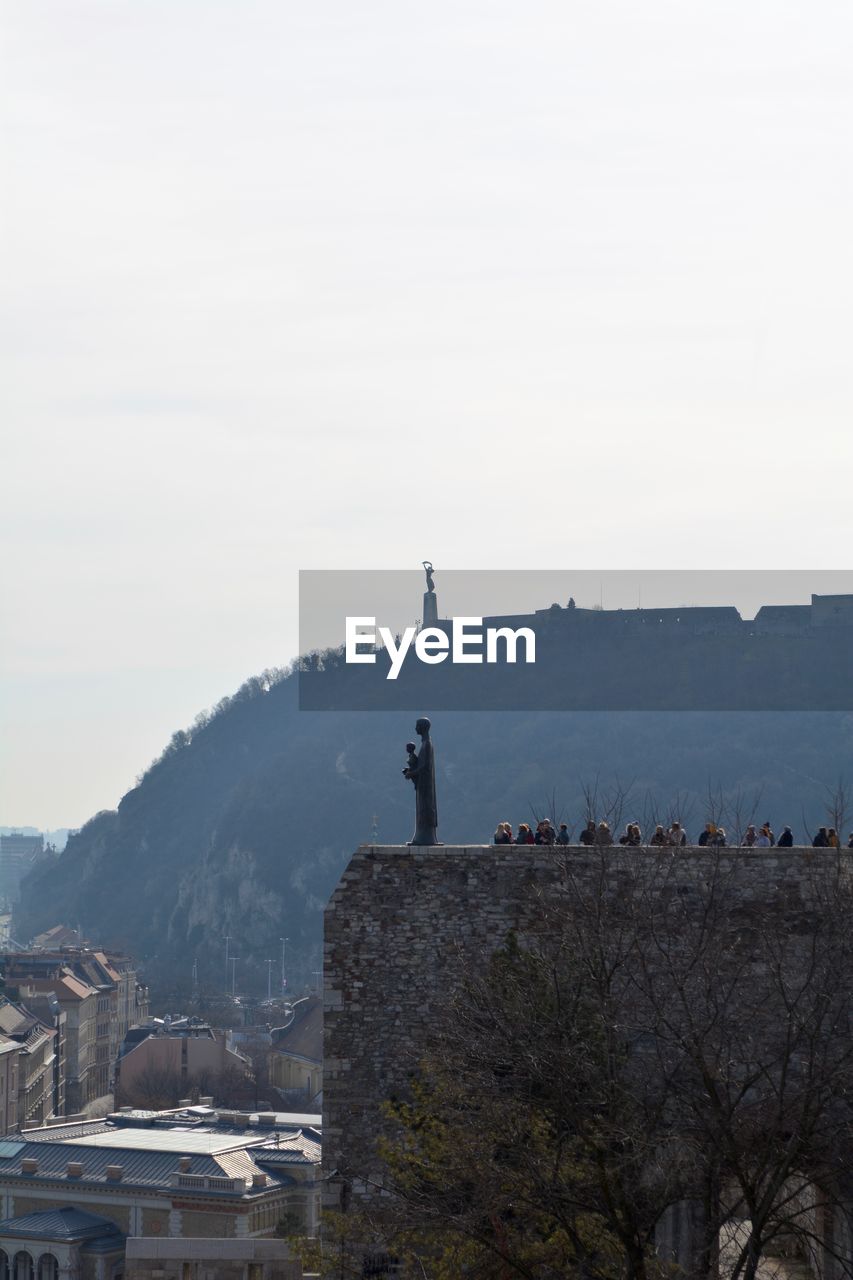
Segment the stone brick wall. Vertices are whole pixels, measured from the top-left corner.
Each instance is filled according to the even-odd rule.
[[[607,849],[601,856],[596,850],[505,846],[447,846],[431,849],[363,845],[354,855],[326,909],[324,973],[325,1002],[323,1151],[324,1172],[358,1170],[370,1180],[382,1177],[374,1143],[382,1125],[382,1100],[406,1090],[407,1076],[428,1046],[433,1020],[466,971],[502,942],[509,930],[536,934],[538,894],[552,902],[566,892],[566,867],[577,880],[603,876],[609,893],[641,894],[651,868],[665,872],[666,892],[689,900],[715,874],[725,879],[733,915],[749,913],[756,903],[769,904],[789,930],[808,934],[808,921],[834,877],[852,875],[853,853],[805,849]],[[326,1183],[326,1203],[336,1205],[340,1190]],[[369,1194],[368,1184],[355,1180],[354,1194]]]

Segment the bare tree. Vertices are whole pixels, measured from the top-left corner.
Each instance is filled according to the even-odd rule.
[[[825,810],[830,826],[834,828],[838,836],[840,845],[844,845],[847,834],[847,823],[853,801],[853,786],[840,774],[834,786],[825,788]]]
[[[839,861],[836,875],[802,879],[796,903],[783,889],[745,898],[736,857],[710,849],[701,862],[609,850],[581,868],[575,853],[564,860],[561,889],[527,903],[532,923],[519,938],[512,934],[482,968],[470,962],[409,1095],[390,1104],[396,1126],[386,1145],[385,1228],[397,1251],[409,1251],[429,1279],[464,1274],[484,1280],[553,1280],[571,1273],[592,1280],[646,1280],[673,1274],[708,1280],[718,1274],[721,1255],[731,1280],[755,1280],[766,1260],[794,1250],[804,1258],[833,1259],[836,1276],[853,1276],[848,1235],[826,1225],[846,1212],[845,1176],[853,1150],[853,1020],[848,993],[853,987],[853,891]],[[689,1241],[666,1258],[667,1222],[683,1210],[692,1223]]]
[[[183,1079],[178,1069],[166,1065],[160,1066],[155,1064],[149,1066],[135,1077],[131,1085],[121,1090],[121,1097],[124,1104],[155,1110],[171,1108],[177,1105],[179,1099],[185,1096]]]
[[[606,786],[601,785],[600,774],[591,781],[582,781],[580,787],[583,798],[587,821],[606,821],[614,833],[622,827],[626,808],[632,797],[634,784],[633,780],[626,784],[617,776]]]

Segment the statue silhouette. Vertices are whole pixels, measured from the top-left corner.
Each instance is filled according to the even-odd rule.
[[[403,775],[414,783],[416,800],[416,830],[409,844],[420,846],[435,846],[441,844],[437,837],[437,809],[435,779],[434,751],[430,735],[431,721],[424,717],[417,721],[415,728],[421,739],[421,746],[413,764],[411,750],[409,754],[409,762],[403,770]],[[409,749],[412,744],[406,744]]]

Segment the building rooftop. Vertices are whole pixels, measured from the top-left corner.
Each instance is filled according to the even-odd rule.
[[[78,1143],[24,1142],[17,1154],[0,1159],[0,1182],[9,1178],[31,1182],[38,1180],[61,1180],[67,1184],[67,1194],[73,1194],[72,1189],[94,1184],[130,1187],[162,1188],[172,1186],[176,1177],[190,1176],[200,1184],[193,1188],[200,1194],[245,1194],[246,1190],[231,1184],[235,1178],[251,1184],[252,1176],[260,1171],[260,1167],[245,1148],[231,1149],[216,1155],[177,1149],[173,1151],[134,1149],[119,1145],[107,1146]],[[267,1174],[272,1185],[287,1185],[291,1180],[283,1170],[278,1174],[274,1169]],[[32,1172],[23,1172],[23,1160],[34,1160],[38,1167]],[[81,1166],[81,1174],[69,1176],[68,1167],[73,1161]],[[122,1172],[120,1181],[108,1175],[107,1170],[119,1166]],[[181,1167],[179,1161],[182,1156],[189,1157],[189,1167]],[[206,1178],[208,1185],[201,1185]]]
[[[77,1241],[93,1239],[105,1235],[119,1237],[120,1233],[114,1222],[71,1206],[36,1212],[0,1221],[0,1236],[61,1241]]]
[[[280,1027],[271,1028],[272,1045],[276,1051],[302,1056],[313,1061],[322,1061],[323,1027],[323,1000],[318,996],[310,996],[294,1005],[292,1019]]]
[[[28,1131],[0,1144],[0,1183],[7,1179],[63,1181],[71,1188],[93,1183],[145,1187],[184,1186],[182,1179],[191,1179],[190,1189],[201,1194],[255,1195],[272,1186],[287,1186],[294,1180],[287,1167],[318,1165],[320,1160],[320,1116],[283,1113],[266,1116],[262,1125],[257,1115],[229,1112],[220,1113],[201,1107],[182,1111],[116,1114],[104,1120],[86,1121]],[[264,1171],[268,1187],[253,1187],[253,1178]],[[78,1176],[68,1170],[76,1164],[82,1167]],[[121,1167],[120,1179],[115,1176],[115,1165]]]
[[[103,1132],[86,1134],[63,1140],[69,1145],[137,1151],[151,1151],[214,1155],[263,1143],[269,1140],[270,1135],[256,1130],[250,1135],[184,1128],[125,1128],[112,1126]]]

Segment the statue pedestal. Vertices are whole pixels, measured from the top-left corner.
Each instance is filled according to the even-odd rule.
[[[423,599],[422,628],[433,626],[438,622],[437,597],[435,592],[424,592]]]

